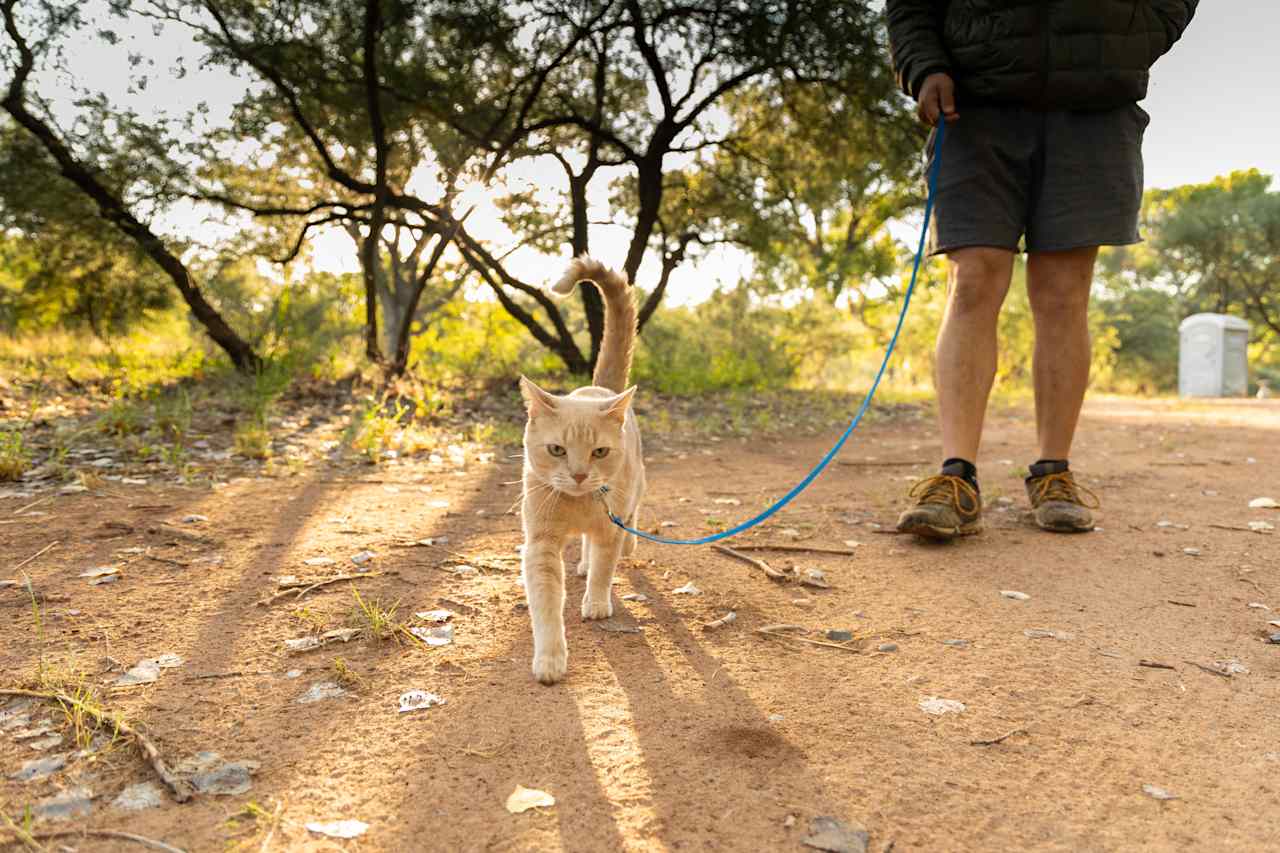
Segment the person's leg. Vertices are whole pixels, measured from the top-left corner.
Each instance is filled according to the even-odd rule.
[[[975,463],[988,400],[997,367],[997,324],[1000,310],[1010,285],[1014,255],[1010,250],[985,247],[969,247],[951,251],[948,255],[950,266],[948,301],[936,348],[935,385],[939,409],[944,459],[959,458]]]
[[[1027,289],[1035,327],[1033,372],[1040,460],[1067,460],[1088,382],[1091,359],[1091,344],[1088,326],[1088,306],[1097,247],[1061,251],[1029,253],[1027,265]]]

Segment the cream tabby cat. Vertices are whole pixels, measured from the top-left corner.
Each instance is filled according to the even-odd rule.
[[[627,386],[636,329],[636,311],[627,278],[584,255],[573,260],[567,272],[551,289],[559,297],[571,293],[580,281],[597,285],[605,301],[605,322],[601,349],[591,386],[580,388],[565,396],[551,395],[523,376],[520,381],[529,417],[525,428],[522,514],[525,543],[522,572],[533,630],[533,675],[543,684],[553,684],[564,676],[568,665],[564,621],[565,583],[562,553],[571,536],[582,535],[582,556],[577,573],[587,578],[581,612],[583,619],[603,619],[612,616],[611,583],[617,559],[634,551],[637,537],[623,532],[610,521],[595,494],[604,484],[609,487],[609,508],[634,527],[645,484],[640,433],[630,404],[636,388]]]

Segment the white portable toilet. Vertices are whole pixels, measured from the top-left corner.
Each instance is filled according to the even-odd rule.
[[[1179,372],[1179,394],[1183,397],[1217,397],[1246,395],[1248,382],[1247,348],[1250,324],[1239,318],[1223,314],[1201,313],[1187,317],[1180,325]]]

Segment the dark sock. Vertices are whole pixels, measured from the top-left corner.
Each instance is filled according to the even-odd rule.
[[[941,470],[942,474],[959,477],[963,479],[971,485],[975,491],[980,491],[977,479],[977,470],[975,465],[970,461],[960,458],[949,458],[944,461]]]
[[[1062,473],[1069,470],[1069,462],[1065,459],[1057,460],[1041,459],[1029,466],[1029,475],[1026,479],[1032,479],[1055,473]]]

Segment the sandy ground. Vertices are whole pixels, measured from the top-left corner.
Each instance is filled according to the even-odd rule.
[[[208,750],[261,763],[249,792],[124,813],[111,804],[124,787],[153,779],[152,771],[123,743],[32,783],[8,779],[26,760],[53,754],[0,733],[0,806],[8,816],[76,785],[94,793],[90,816],[35,827],[122,829],[198,852],[228,849],[349,850],[800,850],[816,815],[866,828],[872,850],[1280,850],[1280,646],[1264,643],[1268,620],[1280,619],[1280,536],[1248,530],[1249,520],[1280,525],[1280,509],[1248,509],[1250,499],[1280,494],[1280,401],[1194,404],[1100,399],[1089,404],[1073,465],[1103,500],[1098,533],[1056,537],[1027,526],[1018,470],[1034,458],[1034,422],[1020,409],[993,417],[980,464],[989,528],[978,538],[939,547],[887,534],[910,481],[930,471],[938,450],[926,418],[880,421],[857,434],[838,466],[778,519],[738,541],[841,548],[854,541],[853,556],[765,552],[773,566],[822,569],[830,591],[778,583],[711,550],[647,545],[618,571],[613,631],[575,618],[583,580],[569,579],[570,672],[564,684],[542,688],[529,675],[531,640],[518,577],[517,459],[333,471],[237,481],[221,489],[119,486],[54,498],[16,517],[28,500],[0,499],[0,576],[53,541],[59,544],[25,566],[43,602],[39,630],[24,592],[0,588],[0,668],[8,685],[35,671],[38,659],[83,667],[89,683],[103,688],[138,660],[174,652],[185,661],[145,687],[105,692],[109,706],[145,728],[171,762]],[[733,522],[772,500],[822,453],[832,436],[650,444],[648,521],[676,534],[704,533],[710,518]],[[354,601],[347,582],[260,607],[281,574],[318,578],[353,569],[351,555],[374,551],[360,594],[400,605],[399,617],[438,607],[454,610],[455,642],[432,650],[412,642],[360,640],[290,656],[283,642],[349,619]],[[853,633],[854,640],[834,648],[764,638],[755,630],[772,622]],[[509,815],[503,804],[517,784],[554,794],[555,807]],[[297,704],[312,684],[336,680],[335,659],[355,678],[344,697]],[[364,820],[367,833],[342,842],[307,831],[308,821]],[[397,697],[416,687],[444,696],[444,706],[399,715]],[[123,567],[119,582],[91,587],[78,573],[105,563]],[[930,696],[963,703],[965,710],[933,717],[920,707]],[[142,849],[103,840],[61,840],[77,850]],[[738,620],[708,632],[702,625],[732,609]],[[278,818],[236,816],[250,801]],[[1177,799],[1155,799],[1143,785],[1157,786]],[[691,580],[701,595],[672,593]],[[480,571],[455,573],[460,558]],[[407,547],[425,536],[448,542]]]

